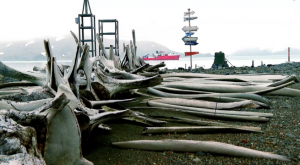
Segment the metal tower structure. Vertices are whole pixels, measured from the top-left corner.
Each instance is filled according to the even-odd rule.
[[[102,43],[103,41],[103,36],[106,35],[114,35],[115,41],[115,46],[114,44],[113,48],[115,52],[115,55],[119,56],[119,27],[118,20],[114,19],[105,19],[101,20],[98,20],[99,34],[101,37],[100,36]],[[103,24],[106,23],[114,23],[115,25],[115,31],[113,32],[103,32]],[[99,52],[101,52],[101,49],[99,45]],[[110,47],[105,47],[105,49],[110,49]]]
[[[90,5],[89,0],[84,0],[82,12],[82,14],[78,14],[78,18],[76,20],[77,25],[78,23],[79,31],[79,41],[83,46],[86,42],[90,47],[90,54],[92,57],[96,56],[96,40],[95,33],[96,35],[95,20],[95,15],[93,15],[91,9]],[[91,31],[90,32],[91,38],[87,39],[85,37],[85,30]],[[84,18],[89,18],[89,19],[90,25],[89,23],[86,27],[85,24]]]

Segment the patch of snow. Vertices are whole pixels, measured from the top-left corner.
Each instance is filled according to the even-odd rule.
[[[29,42],[25,45],[26,47],[30,44],[34,43],[36,41],[31,41]]]
[[[56,41],[59,41],[66,38],[67,37],[58,37],[57,36]]]
[[[5,47],[8,47],[12,45],[14,43],[10,43]]]

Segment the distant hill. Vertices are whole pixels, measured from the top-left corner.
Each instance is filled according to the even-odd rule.
[[[5,54],[0,55],[0,60],[3,61],[32,61],[47,60],[45,59],[47,58],[40,53],[45,52],[43,40],[45,39],[35,39],[33,43],[31,43],[27,41],[20,41],[5,43],[0,43],[0,54],[3,53]],[[50,41],[53,48],[52,50],[54,55],[56,56],[58,60],[67,60],[72,59],[76,51],[76,45],[74,39],[70,37],[57,41],[56,42],[55,38],[49,38]],[[64,57],[62,56],[64,53]]]
[[[45,51],[43,42],[43,38],[32,40],[35,42],[24,41],[8,42],[4,43],[0,43],[0,61],[33,61],[46,60],[46,57],[41,54]],[[69,36],[61,40],[56,41],[56,38],[49,38],[50,42],[53,47],[52,51],[57,60],[72,60],[73,57],[76,51],[76,45],[74,40],[70,34]],[[184,52],[176,52],[170,49],[165,46],[155,42],[151,41],[137,41],[137,55],[141,57],[147,54],[151,54],[158,50],[163,50],[167,52],[174,53],[178,53],[181,55],[180,59],[187,58],[190,57],[185,57]],[[284,55],[288,53],[287,48],[284,50],[275,52],[267,49],[251,48],[243,49],[230,54],[223,52],[227,55],[236,56],[258,56],[265,55],[263,56],[272,55]],[[214,58],[214,55],[209,53],[201,53],[198,55],[194,55],[193,58],[210,57]],[[123,46],[123,42],[126,45],[130,43],[130,41],[120,40],[119,45],[121,58],[122,58]],[[291,46],[291,56],[300,56],[300,49],[292,48]],[[110,39],[104,38],[104,44],[107,48],[110,45],[114,44],[114,40]],[[98,51],[98,44],[97,49]]]
[[[249,48],[245,49],[239,50],[229,55],[236,56],[256,56],[277,55],[287,55],[288,53],[288,48],[283,49],[285,50],[278,51],[274,51],[267,49],[252,48]],[[300,56],[300,49],[295,48],[291,47],[290,50],[291,57],[293,55]]]
[[[33,43],[28,41],[22,41],[10,42],[0,43],[0,61],[33,61],[46,60],[46,57],[41,54],[45,52],[44,47],[43,40],[45,39],[41,38],[39,39],[35,39]],[[73,57],[76,51],[76,45],[74,40],[70,34],[69,36],[63,39],[58,41],[54,38],[48,38],[50,42],[53,47],[52,51],[57,60],[72,60]],[[181,56],[181,58],[189,58],[185,57],[183,52],[176,52],[171,50],[165,46],[155,42],[151,41],[137,41],[137,55],[141,57],[145,55],[154,53],[158,50],[163,50],[167,52],[174,53],[179,53]],[[126,45],[130,43],[130,41],[121,40],[119,41],[120,55],[122,59],[123,46],[123,42]],[[107,47],[110,45],[114,44],[114,40],[110,39],[104,38],[104,46]],[[200,54],[193,57],[213,56],[210,54]],[[98,50],[98,44],[97,47]]]

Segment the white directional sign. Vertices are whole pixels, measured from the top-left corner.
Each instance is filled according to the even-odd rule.
[[[187,18],[189,17],[184,17],[184,21],[194,20],[198,18],[197,17],[193,17]]]
[[[196,31],[198,30],[198,27],[196,26],[189,26],[191,27],[186,26],[181,29],[185,32]]]
[[[186,42],[187,41],[197,41],[198,37],[183,37],[182,40]]]
[[[196,12],[193,11],[189,11],[191,12],[184,12],[184,16],[192,15]]]

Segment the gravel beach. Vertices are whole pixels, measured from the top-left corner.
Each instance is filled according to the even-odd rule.
[[[113,105],[112,107],[118,109],[123,109],[127,107],[145,107],[133,109],[151,115],[172,115],[178,117],[202,120],[205,121],[213,121],[244,126],[253,126],[262,128],[263,133],[228,133],[206,134],[192,134],[188,133],[182,134],[173,133],[163,134],[140,134],[146,126],[133,124],[123,120],[107,123],[112,129],[111,131],[105,131],[98,129],[94,130],[88,144],[84,144],[83,154],[85,158],[91,161],[96,165],[131,165],[135,164],[158,165],[179,164],[177,165],[198,164],[212,164],[216,165],[227,164],[254,164],[258,165],[269,164],[299,164],[300,156],[300,113],[299,111],[300,97],[270,96],[264,96],[272,102],[270,109],[262,109],[242,108],[243,111],[267,112],[274,113],[274,117],[268,122],[263,123],[255,122],[246,122],[219,120],[198,117],[178,112],[162,111],[158,109],[147,108],[146,101],[149,98],[145,96],[131,95],[128,93],[122,97],[136,97],[136,101],[129,103],[123,103],[119,105]],[[293,161],[288,162],[266,159],[251,158],[231,157],[202,152],[192,153],[183,153],[170,151],[160,152],[146,151],[130,149],[122,149],[112,146],[113,142],[136,140],[161,140],[164,139],[213,141],[226,143],[272,153],[274,153],[286,156]],[[295,75],[299,79],[299,73],[300,63],[286,63],[273,66],[263,66],[254,68],[248,67],[241,67],[222,69],[198,69],[192,71],[198,73],[220,74],[224,75],[247,74],[272,74]],[[169,122],[163,126],[192,126],[190,125]],[[300,89],[300,84],[297,83],[288,87],[292,88]],[[183,72],[185,71],[171,70],[168,72]]]
[[[130,107],[140,107],[131,110],[139,111],[149,115],[162,115],[216,122],[245,126],[261,127],[264,133],[228,133],[206,134],[179,133],[153,134],[143,134],[141,133],[147,125],[138,124],[119,119],[105,124],[112,128],[111,132],[96,128],[92,133],[88,142],[83,144],[83,154],[85,158],[97,165],[178,165],[201,164],[211,164],[216,165],[229,164],[248,164],[252,165],[283,164],[299,164],[300,156],[300,120],[299,115],[300,101],[300,97],[272,96],[264,96],[272,102],[270,109],[263,109],[243,108],[242,111],[247,111],[266,112],[273,113],[274,117],[268,122],[254,122],[232,121],[204,118],[194,116],[180,112],[168,111],[164,111],[147,106],[146,102],[150,97],[133,94],[128,92],[118,96],[120,98],[135,98],[133,102],[110,105],[110,107],[121,110]],[[226,143],[272,153],[283,155],[292,160],[287,162],[277,160],[237,157],[233,157],[201,152],[191,153],[167,151],[161,152],[148,151],[118,148],[112,145],[113,142],[129,141],[134,140],[162,140],[164,139],[187,140],[214,141]],[[300,63],[285,63],[280,65],[268,66],[263,66],[254,68],[248,67],[236,67],[224,69],[196,69],[192,72],[199,73],[203,73],[227,75],[250,74],[272,74],[295,75],[299,81],[299,73]],[[172,122],[168,122],[165,126],[193,126],[190,125]],[[10,82],[19,80],[4,77],[0,81],[0,83]],[[289,86],[289,88],[300,89],[300,83]],[[167,72],[184,72],[186,71],[170,70]],[[140,89],[139,91],[143,92],[147,89]]]

